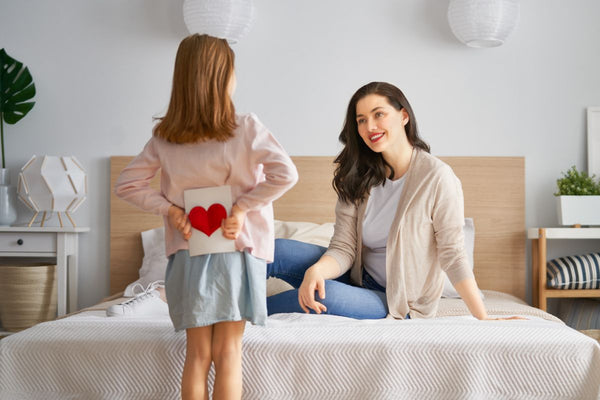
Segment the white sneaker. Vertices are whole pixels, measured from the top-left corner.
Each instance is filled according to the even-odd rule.
[[[157,281],[148,285],[148,286],[145,290],[142,285],[138,284],[133,288],[134,293],[138,286],[143,291],[132,298],[122,303],[111,306],[107,308],[106,313],[107,317],[117,316],[157,315],[168,316],[169,315],[167,303],[160,298],[160,292],[155,288],[164,287],[164,281]]]

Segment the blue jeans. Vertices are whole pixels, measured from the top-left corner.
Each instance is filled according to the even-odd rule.
[[[267,298],[267,310],[269,315],[277,313],[304,313],[298,302],[298,289],[301,284],[306,270],[319,260],[326,250],[324,247],[288,239],[276,239],[275,245],[274,263],[267,264],[267,277],[274,277],[284,280],[295,288]],[[325,281],[326,299],[321,299],[315,290],[315,299],[327,307],[325,314],[338,315],[358,319],[376,319],[385,318],[388,313],[388,309],[385,289],[372,279],[373,278],[364,271],[362,287],[350,283],[350,271],[336,279]]]

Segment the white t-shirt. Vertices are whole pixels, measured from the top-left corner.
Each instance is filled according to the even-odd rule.
[[[405,180],[404,176],[394,181],[386,179],[385,184],[373,187],[368,200],[363,221],[362,240],[363,244],[362,259],[365,270],[382,286],[386,288],[386,246],[390,228],[395,216]]]

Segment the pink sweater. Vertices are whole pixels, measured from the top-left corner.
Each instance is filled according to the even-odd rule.
[[[212,141],[189,144],[173,144],[153,136],[138,156],[121,172],[114,189],[117,196],[146,211],[164,216],[166,253],[170,255],[181,249],[188,249],[188,243],[177,230],[169,226],[167,218],[168,210],[172,203],[184,209],[183,192],[187,189],[228,185],[232,186],[232,202],[248,212],[242,231],[236,241],[236,249],[240,251],[247,250],[254,256],[269,261],[273,260],[274,242],[273,212],[271,203],[294,185],[298,178],[295,166],[283,148],[254,114],[236,115],[237,127],[232,138],[225,142]],[[150,188],[149,183],[160,168],[161,172],[160,191]]]

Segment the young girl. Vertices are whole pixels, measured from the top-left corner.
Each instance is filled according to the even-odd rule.
[[[154,128],[152,137],[141,152],[122,172],[115,186],[116,195],[147,211],[163,215],[165,227],[166,253],[169,258],[165,281],[170,316],[176,331],[186,330],[187,344],[182,380],[182,399],[208,399],[207,377],[212,361],[215,367],[214,398],[239,399],[242,393],[241,352],[242,337],[246,321],[263,326],[266,320],[266,261],[272,260],[274,244],[272,202],[296,183],[297,172],[290,158],[272,135],[254,115],[236,115],[231,97],[235,89],[234,54],[224,39],[195,34],[183,39],[176,55],[172,92],[167,113]],[[184,210],[184,189],[231,185],[233,206],[221,227],[224,237],[235,241],[236,252],[212,254],[190,257],[187,240],[191,237],[191,224]],[[160,168],[161,172],[161,191],[149,188],[149,183]]]

